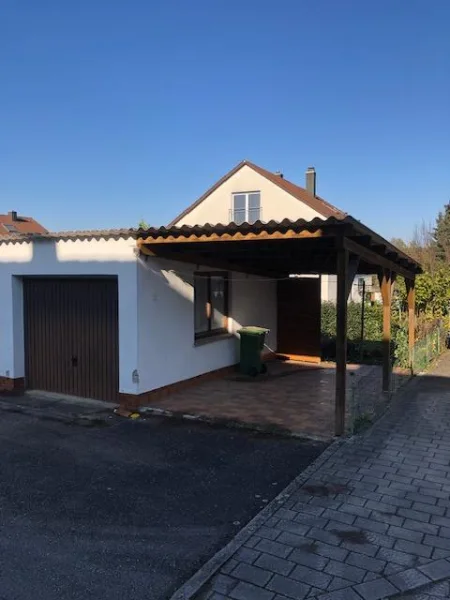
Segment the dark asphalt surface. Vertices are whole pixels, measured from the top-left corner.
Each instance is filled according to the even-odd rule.
[[[269,436],[180,421],[156,418],[136,422],[113,420],[110,426],[87,427],[48,420],[28,414],[16,414],[0,408],[0,599],[5,600],[64,600],[69,599],[124,600],[165,600],[264,506],[263,499],[270,500],[278,493],[325,448],[324,444]]]

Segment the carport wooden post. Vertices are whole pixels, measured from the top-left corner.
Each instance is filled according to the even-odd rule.
[[[342,435],[345,431],[346,393],[346,373],[347,351],[347,311],[348,291],[349,251],[342,246],[337,248],[337,300],[336,323],[336,385],[335,408],[335,434],[338,436]]]
[[[413,368],[414,360],[415,331],[415,322],[416,318],[415,307],[415,278],[410,279],[406,279],[407,296],[408,310],[408,331],[409,353],[409,358],[411,369]]]
[[[391,342],[391,304],[392,296],[393,274],[389,269],[382,269],[379,275],[381,292],[383,304],[383,352],[382,375],[382,387],[383,391],[388,392],[390,389],[391,373],[391,354],[390,350]]]

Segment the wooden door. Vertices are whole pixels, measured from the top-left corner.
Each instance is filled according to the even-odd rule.
[[[277,353],[291,359],[317,363],[320,362],[321,310],[320,278],[293,278],[288,280],[279,281],[277,293],[278,303],[278,322],[277,326],[278,336]]]

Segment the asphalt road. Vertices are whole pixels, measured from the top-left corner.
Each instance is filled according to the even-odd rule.
[[[324,444],[269,436],[179,421],[156,418],[138,422],[112,421],[110,426],[87,427],[48,420],[28,414],[16,414],[0,409],[0,599],[5,600],[64,600],[69,599],[124,600],[165,600],[248,521],[294,477],[324,449]]]

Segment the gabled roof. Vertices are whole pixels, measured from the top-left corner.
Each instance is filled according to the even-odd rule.
[[[347,214],[319,197],[313,195],[305,189],[291,182],[278,174],[269,171],[245,159],[239,163],[231,170],[211,187],[197,200],[187,208],[170,223],[169,227],[173,226],[200,204],[212,193],[243,167],[247,166],[279,187],[298,200],[302,202],[320,214],[325,218],[333,217],[340,218],[344,218]]]
[[[0,214],[0,236],[15,234],[40,233],[47,233],[46,229],[31,217],[19,216],[16,212],[11,212],[7,214]]]

